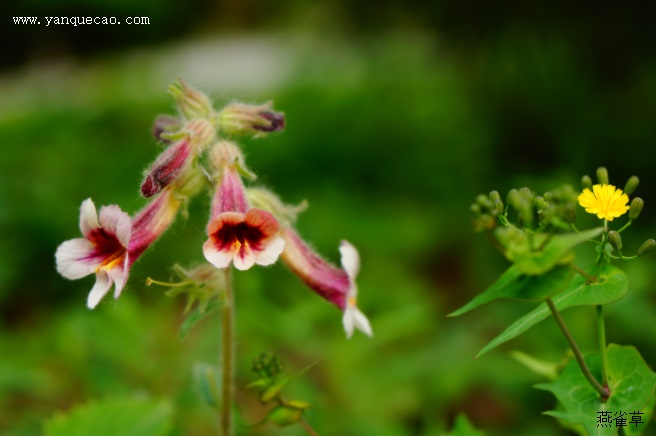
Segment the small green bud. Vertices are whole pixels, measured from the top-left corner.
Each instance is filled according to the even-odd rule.
[[[604,167],[599,167],[596,172],[598,184],[609,184],[609,177],[607,169]]]
[[[479,194],[476,198],[476,202],[482,207],[486,209],[491,209],[493,205],[488,196],[487,196],[483,194]]]
[[[628,195],[631,195],[637,188],[639,184],[639,179],[638,177],[634,175],[629,178],[624,188],[624,192]]]
[[[551,202],[555,199],[555,196],[553,192],[549,191],[548,191],[544,193],[543,196],[546,201]]]
[[[501,201],[501,198],[498,192],[499,191],[494,190],[489,193],[489,198],[493,203],[498,200],[499,201]]]
[[[611,230],[608,234],[609,241],[612,247],[620,252],[622,248],[622,240],[620,235],[617,231]]]
[[[479,204],[475,203],[474,203],[470,205],[470,210],[473,214],[478,215],[480,215],[481,211],[481,208]]]
[[[508,194],[506,200],[507,203],[516,208],[518,204],[519,198],[519,194],[517,190],[515,189],[511,189]]]
[[[186,85],[182,80],[179,79],[169,86],[169,92],[174,98],[183,116],[189,120],[197,118],[207,118],[212,111],[212,105],[208,97],[199,91]]]
[[[585,175],[581,178],[581,186],[583,190],[588,189],[592,190],[592,181],[590,177],[591,176]]]
[[[632,201],[630,206],[629,215],[629,220],[633,220],[637,219],[640,214],[642,210],[644,205],[644,201],[639,197],[635,197]]]
[[[643,256],[650,252],[652,249],[656,247],[656,242],[653,238],[649,238],[651,239],[646,240],[639,249],[638,252],[638,256]]]
[[[504,207],[503,202],[499,199],[500,200],[495,200],[493,205],[495,209],[496,214],[498,215],[503,213],[504,211]]]
[[[549,207],[549,203],[545,198],[541,196],[537,196],[534,200],[534,203],[538,210],[545,210]]]
[[[279,426],[285,426],[293,424],[299,421],[302,415],[302,410],[295,408],[281,406],[277,406],[272,412],[270,412],[266,419],[274,423]]]

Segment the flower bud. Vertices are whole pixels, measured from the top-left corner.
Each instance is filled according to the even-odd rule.
[[[279,426],[285,426],[293,424],[297,422],[301,419],[302,415],[302,411],[298,409],[294,408],[290,408],[283,406],[278,406],[271,412],[269,414],[266,419],[274,423]]]
[[[518,191],[515,189],[511,189],[508,194],[507,197],[506,202],[512,206],[516,208],[518,207],[519,195]]]
[[[216,120],[218,129],[230,135],[236,135],[251,134],[257,136],[263,136],[265,133],[283,131],[285,124],[284,113],[275,112],[271,109],[272,103],[270,102],[263,105],[257,106],[235,103],[226,106],[218,115]]]
[[[588,189],[592,190],[592,181],[590,177],[591,176],[585,175],[581,178],[581,186],[583,190]]]
[[[494,190],[489,193],[489,198],[492,202],[493,209],[492,212],[498,215],[498,214],[502,214],[504,210],[504,206],[498,191]]]
[[[480,215],[482,210],[480,205],[476,203],[472,203],[470,206],[470,210],[473,214],[478,215]]]
[[[639,179],[638,177],[634,175],[629,178],[625,186],[624,191],[627,195],[631,195],[637,188],[639,184]]]
[[[159,141],[169,144],[171,140],[162,136],[164,134],[169,134],[174,132],[178,130],[182,127],[182,123],[178,118],[168,115],[159,115],[156,119],[152,127],[151,132],[154,137]]]
[[[632,201],[630,206],[629,215],[629,220],[633,220],[637,219],[640,214],[642,210],[644,205],[644,201],[639,197],[635,197]]]
[[[638,256],[643,256],[650,252],[655,246],[656,248],[656,242],[653,238],[649,238],[651,239],[646,240],[639,249],[638,252]]]
[[[476,198],[476,202],[483,208],[489,210],[493,208],[493,205],[488,196],[486,196],[483,194],[479,194]]]
[[[599,184],[609,184],[609,178],[607,169],[604,167],[599,167],[596,172],[597,180]]]
[[[622,240],[620,235],[617,231],[611,230],[608,234],[609,241],[612,247],[618,251],[622,251]]]
[[[209,99],[204,94],[197,90],[187,86],[183,81],[179,80],[169,86],[169,91],[173,96],[182,114],[186,119],[205,118],[209,117],[212,110],[212,105]]]
[[[537,196],[534,200],[534,203],[538,210],[545,210],[549,207],[549,203],[545,198],[541,196]]]

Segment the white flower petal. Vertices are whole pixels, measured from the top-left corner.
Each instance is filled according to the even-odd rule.
[[[124,261],[110,270],[108,272],[115,285],[114,298],[118,298],[120,295],[127,281],[129,273],[129,253],[126,253]]]
[[[360,259],[359,254],[356,248],[346,240],[342,240],[341,244],[339,249],[341,254],[341,262],[344,269],[348,275],[353,283],[358,274],[360,266]]]
[[[351,339],[354,329],[354,323],[353,310],[352,308],[347,306],[347,307],[344,312],[343,317],[343,323],[344,329],[346,333],[347,338]]]
[[[242,271],[250,269],[254,265],[256,261],[256,256],[253,252],[249,247],[244,247],[242,246],[241,250],[243,250],[245,255],[241,256],[240,254],[240,250],[237,250],[234,255],[233,262],[235,268]]]
[[[217,250],[211,240],[207,240],[203,246],[203,252],[206,260],[217,268],[226,268],[230,263],[233,259],[234,255],[234,251],[221,251]]]
[[[355,324],[355,327],[364,333],[368,336],[373,336],[373,332],[368,319],[357,307],[353,309],[353,316]]]
[[[79,224],[81,232],[83,236],[88,237],[91,231],[99,228],[98,218],[95,206],[91,198],[87,198],[82,204],[80,208],[80,220]]]
[[[275,237],[266,247],[264,251],[263,251],[257,255],[256,263],[263,266],[270,265],[276,262],[283,250],[285,245],[285,241],[280,237]]]
[[[86,239],[82,238],[78,238],[62,242],[55,253],[57,271],[64,277],[68,279],[77,279],[94,273],[99,264],[97,261],[85,259],[93,255],[94,249],[94,245]]]
[[[100,301],[108,292],[112,285],[112,280],[110,276],[105,271],[101,270],[96,274],[96,282],[90,293],[88,297],[87,306],[91,309],[95,308]]]
[[[119,206],[115,205],[101,207],[99,218],[100,225],[110,234],[115,235],[123,247],[127,247],[130,240],[131,232],[131,220],[128,214],[122,211]]]

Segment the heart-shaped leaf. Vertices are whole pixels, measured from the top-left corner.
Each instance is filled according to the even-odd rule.
[[[595,283],[588,283],[586,278],[579,275],[570,282],[568,289],[552,298],[555,305],[560,311],[574,306],[587,305],[598,305],[607,304],[621,299],[628,292],[628,278],[622,270],[610,265],[605,265]],[[546,303],[542,303],[526,315],[516,321],[484,347],[476,356],[479,357],[500,345],[518,336],[545,319],[549,317],[551,313]],[[592,271],[592,267],[587,270]]]
[[[576,361],[571,360],[558,378],[551,382],[537,385],[534,387],[552,392],[563,406],[563,410],[545,412],[572,425],[582,425],[589,434],[601,436],[617,435],[620,428],[630,434],[639,434],[646,426],[652,411],[653,399],[656,388],[656,375],[648,366],[634,347],[609,344],[606,354],[608,382],[611,394],[606,403],[601,402],[599,394],[589,384],[583,375]],[[590,370],[597,380],[601,379],[601,360],[599,354],[594,354],[585,359]]]

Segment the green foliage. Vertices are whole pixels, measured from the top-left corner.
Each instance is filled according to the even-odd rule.
[[[554,297],[553,302],[558,310],[563,310],[573,306],[609,304],[622,298],[628,291],[629,283],[626,275],[622,270],[607,264],[598,276],[597,281],[590,284],[585,277],[579,275],[573,279],[567,290]],[[516,321],[484,347],[477,355],[477,358],[506,342],[522,334],[551,315],[550,311],[546,303],[542,303],[533,310]],[[594,268],[587,270],[592,273]]]
[[[538,385],[535,387],[552,392],[563,406],[564,410],[545,412],[572,425],[582,425],[590,435],[609,436],[618,434],[617,422],[613,418],[622,411],[628,427],[622,427],[626,434],[640,434],[648,424],[651,411],[651,406],[656,388],[656,375],[648,366],[634,347],[609,344],[607,351],[607,368],[611,395],[606,403],[601,402],[599,395],[584,378],[576,361],[572,360],[565,368],[560,376],[552,382]],[[589,368],[596,377],[601,376],[601,360],[599,355],[593,355],[586,359]],[[639,418],[643,424],[630,424],[632,412],[647,412]],[[608,412],[608,427],[598,425],[600,416]]]
[[[168,435],[172,428],[173,409],[169,401],[130,397],[118,397],[90,403],[75,407],[66,414],[58,413],[45,424],[45,436],[112,436],[116,435],[153,436]]]
[[[461,413],[456,418],[452,430],[448,433],[444,433],[443,436],[483,436],[485,433],[475,428],[472,423],[468,420],[467,416]]]

